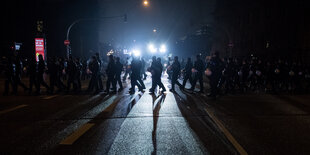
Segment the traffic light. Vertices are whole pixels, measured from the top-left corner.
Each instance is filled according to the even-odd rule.
[[[43,22],[44,21],[40,20],[38,21],[37,22],[37,32],[42,33],[43,31]]]

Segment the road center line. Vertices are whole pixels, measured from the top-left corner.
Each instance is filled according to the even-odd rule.
[[[75,131],[69,136],[62,141],[61,140],[60,145],[71,145],[77,140],[92,127],[96,124],[95,123],[91,123],[89,122],[87,123],[86,123],[80,127],[80,128]],[[122,98],[123,97],[118,97],[120,98],[115,99],[115,101],[114,101],[106,107],[104,109],[102,112],[109,112],[113,110],[117,104]],[[100,113],[96,114],[97,115]],[[107,102],[106,100],[105,102]]]
[[[96,124],[93,123],[86,123],[77,130],[74,132],[60,143],[62,145],[71,145],[80,137],[85,133],[92,127]]]
[[[219,128],[224,134],[228,140],[232,143],[235,148],[239,153],[239,154],[244,155],[248,155],[248,154],[244,149],[236,140],[232,135],[225,127],[219,119],[217,119],[217,118],[212,112],[207,109],[205,109],[205,110],[213,121],[214,121]]]
[[[16,110],[24,107],[29,106],[24,104],[22,105],[21,105],[8,109],[1,111],[0,110],[0,115],[3,114]]]

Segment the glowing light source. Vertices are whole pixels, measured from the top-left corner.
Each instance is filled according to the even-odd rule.
[[[160,47],[159,51],[162,53],[165,53],[167,50],[166,45],[162,44]]]
[[[113,55],[114,53],[113,49],[111,49],[107,54],[107,56]]]
[[[148,46],[148,50],[152,53],[156,53],[157,50],[153,44],[149,44]]]
[[[136,49],[135,48],[132,52],[135,57],[137,57],[141,56],[141,51]]]
[[[144,6],[148,6],[149,4],[148,0],[144,0],[143,3]]]

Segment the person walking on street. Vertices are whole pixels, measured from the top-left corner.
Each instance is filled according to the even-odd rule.
[[[161,62],[161,58],[158,57],[156,61],[157,62],[158,70],[159,68],[158,72],[158,76],[155,76],[156,79],[155,80],[156,85],[159,86],[160,90],[161,88],[163,93],[164,91],[165,93],[166,89],[161,80],[161,76],[163,71],[163,66]]]
[[[127,78],[127,77],[130,73],[130,69],[131,71],[129,63],[129,59],[127,56],[126,61],[124,65],[125,71],[125,72],[123,76],[123,81],[125,82]]]
[[[8,57],[7,62],[6,62],[4,67],[5,81],[4,86],[5,84],[4,91],[3,95],[5,95],[3,96],[9,95],[9,90],[10,84],[13,91],[13,94],[15,94],[18,92],[14,92],[13,87],[14,87],[13,78],[13,65],[11,57]]]
[[[103,64],[99,55],[99,53],[96,53],[96,58],[99,64],[98,77],[98,82],[100,91],[101,90],[103,90],[102,75],[102,71],[101,73],[103,66]]]
[[[189,81],[191,84],[192,86],[192,71],[191,71],[193,67],[193,64],[190,57],[189,59],[188,57],[187,62],[184,69],[183,68],[184,77],[182,85],[182,89],[184,89],[187,82],[189,79]]]
[[[189,90],[194,91],[197,81],[199,81],[200,87],[200,89],[199,93],[203,93],[204,91],[203,80],[204,64],[200,57],[200,55],[197,55],[196,58],[196,60],[193,67],[194,77],[191,89]]]
[[[18,86],[20,86],[25,90],[23,91],[27,91],[28,89],[25,85],[21,80],[21,75],[23,66],[21,61],[20,60],[19,56],[16,56],[15,59],[13,66],[13,79],[14,83],[13,81],[14,85],[13,90],[16,94],[18,91],[17,92]]]
[[[113,78],[115,78],[116,68],[115,62],[113,56],[114,55],[110,55],[109,57],[109,61],[106,71],[107,76],[106,87],[105,93],[109,94],[110,92],[110,87],[112,84],[113,93],[116,93],[115,83],[115,79]]]
[[[72,57],[69,57],[67,64],[66,72],[68,75],[67,88],[67,92],[69,92],[71,88],[71,84],[73,85],[73,89],[76,91],[77,90],[76,77],[77,67]]]
[[[119,85],[118,93],[119,91],[120,93],[123,89],[123,87],[121,79],[121,74],[123,69],[123,65],[120,61],[120,57],[117,57],[116,60],[115,66],[116,70],[115,79],[115,89],[117,84]]]
[[[143,76],[143,80],[146,80],[147,76],[145,66],[146,68],[146,63],[144,59],[145,58],[141,58],[142,67],[141,70],[141,79]]]
[[[153,56],[152,58],[152,62],[150,67],[148,69],[149,73],[150,71],[152,75],[152,86],[149,90],[150,93],[154,93],[157,86],[157,79],[161,77],[162,76],[158,74],[160,74],[160,69],[158,65],[158,63],[156,57],[157,56]]]
[[[180,69],[181,67],[177,56],[175,56],[174,59],[174,61],[171,66],[172,77],[171,78],[171,87],[170,91],[173,92],[175,92],[175,85],[176,83],[179,87],[180,88],[182,89],[182,85],[179,83],[178,78],[180,74],[181,69]]]
[[[82,67],[83,69],[82,63],[81,63],[79,58],[77,58],[75,59],[76,69],[76,75],[75,82],[76,80],[77,90],[80,91],[81,91],[82,88],[81,81]]]
[[[143,91],[143,88],[139,82],[138,84],[138,80],[142,78],[140,76],[141,68],[142,66],[140,61],[135,57],[134,56],[131,64],[132,73],[131,74],[131,85],[130,92],[128,93],[133,94],[135,93],[135,86],[137,86],[139,90],[139,91]]]
[[[27,66],[27,71],[29,78],[29,92],[28,90],[29,95],[31,95],[33,87],[34,85],[37,91],[38,90],[37,85],[37,78],[36,80],[37,74],[36,76],[37,72],[37,63],[35,59],[34,58],[30,58],[29,61],[28,65]]]
[[[53,93],[54,93],[54,87],[57,86],[58,88],[59,89],[60,89],[58,83],[57,78],[57,74],[58,72],[55,58],[52,58],[48,63],[48,71],[50,79],[49,78],[50,82],[50,92]]]
[[[96,56],[92,56],[91,60],[88,66],[89,71],[91,75],[91,77],[87,91],[90,92],[92,92],[94,88],[95,89],[95,93],[98,93],[99,91],[98,79],[99,63],[97,60]]]
[[[210,61],[207,65],[207,69],[208,68],[210,69],[212,73],[209,77],[210,82],[211,92],[208,96],[211,97],[216,97],[216,96],[218,92],[218,87],[219,81],[221,77],[223,68],[223,64],[219,57],[219,52],[215,52],[212,56],[211,60]]]
[[[49,87],[44,80],[43,75],[45,72],[46,68],[46,64],[43,59],[43,57],[44,56],[40,55],[38,57],[39,59],[38,64],[37,68],[38,66],[37,73],[37,89],[38,87],[36,94],[40,94],[40,85],[43,85],[46,89],[48,93],[50,89]]]

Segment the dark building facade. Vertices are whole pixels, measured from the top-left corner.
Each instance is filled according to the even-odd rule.
[[[262,0],[254,0],[250,1],[244,0],[218,0],[214,14],[216,33],[214,33],[213,49],[219,49],[225,56],[247,56],[251,54],[268,56],[273,57],[293,57],[297,59],[305,59],[309,60],[310,56],[310,29],[309,31],[310,23],[309,21],[310,15],[309,5],[307,1],[300,0],[296,1]]]

